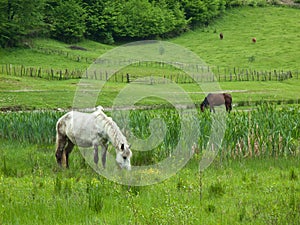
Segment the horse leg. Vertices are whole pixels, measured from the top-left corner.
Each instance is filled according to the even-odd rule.
[[[68,138],[68,143],[66,148],[65,149],[66,163],[66,168],[69,168],[69,154],[72,152],[74,145]]]
[[[228,104],[225,104],[226,110],[228,113],[229,108]]]
[[[61,166],[62,166],[62,161],[64,149],[66,145],[67,141],[67,137],[63,135],[58,133],[56,139],[57,145],[56,152],[55,156],[56,156],[57,163]]]
[[[228,104],[225,104],[226,108],[226,110],[229,114],[232,109],[232,107],[230,103],[226,103]]]
[[[94,147],[94,161],[97,166],[98,164],[99,157],[98,154],[98,145],[95,144]]]
[[[105,143],[102,147],[102,162],[103,168],[105,168],[106,162],[106,157],[107,149],[108,145],[106,144]]]

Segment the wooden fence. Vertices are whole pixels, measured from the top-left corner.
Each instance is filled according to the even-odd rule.
[[[21,76],[34,77],[43,78],[51,80],[57,80],[68,79],[81,78],[81,77],[84,72],[84,70],[76,69],[66,69],[62,70],[58,69],[51,69],[53,68],[48,69],[44,69],[40,67],[33,67],[17,66],[9,64],[5,64],[7,65],[1,65],[0,71],[2,75],[3,74],[17,76],[23,77]]]
[[[80,62],[93,63],[95,60],[95,58],[88,57],[80,55],[81,54],[76,54],[72,52],[58,49],[52,49],[46,48],[39,46],[36,47],[31,50],[44,54],[49,55],[57,55],[62,56],[68,58],[68,59],[73,61]],[[69,47],[72,49],[72,46]],[[78,48],[80,48],[81,47],[76,47]],[[73,46],[75,47],[77,46]]]
[[[248,69],[232,68],[204,67],[195,65],[184,65],[179,69],[175,70],[171,65],[164,65],[152,62],[143,62],[132,64],[136,66],[145,66],[153,68],[156,67],[164,67],[168,66],[174,69],[170,72],[166,71],[167,72],[157,72],[160,74],[139,74],[127,73],[125,68],[120,72],[116,72],[111,77],[109,71],[98,69],[91,70],[77,69],[58,69],[35,67],[29,67],[21,65],[16,65],[6,64],[0,65],[0,73],[6,75],[36,77],[52,80],[75,79],[83,78],[88,79],[92,79],[105,81],[109,80],[113,82],[132,82],[138,80],[140,82],[171,82],[182,83],[205,82],[221,82],[244,81],[282,81],[293,77],[294,78],[299,79],[299,70],[292,71],[276,70],[276,69],[269,71],[263,71]],[[189,75],[179,70],[186,69],[184,66],[188,66],[190,70],[195,72]],[[165,79],[154,79],[157,77],[163,78]],[[129,62],[124,62],[122,63],[126,64]],[[190,69],[193,66],[193,70]]]

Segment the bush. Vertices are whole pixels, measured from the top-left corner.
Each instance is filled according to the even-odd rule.
[[[52,13],[50,16],[49,20],[52,21],[51,28],[51,36],[56,39],[68,43],[75,43],[83,39],[86,28],[85,25],[85,15],[86,17],[85,10],[74,0],[70,0],[66,1],[60,1],[59,5],[54,8]]]
[[[146,0],[133,0],[126,2],[123,6],[119,5],[120,9],[116,11],[120,11],[116,19],[117,21],[116,25],[113,30],[114,37],[125,38],[123,37],[132,38],[151,38],[178,31],[186,28],[187,23],[185,20],[183,12],[179,8],[178,3],[171,11],[168,7],[166,3],[154,4],[156,3],[150,3]]]

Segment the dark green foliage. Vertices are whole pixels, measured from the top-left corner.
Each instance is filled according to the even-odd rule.
[[[171,0],[103,0],[69,0],[65,1],[45,0],[38,0],[34,1],[26,0],[0,0],[0,46],[5,47],[13,47],[21,44],[30,47],[30,38],[38,36],[48,36],[67,43],[74,43],[80,41],[85,37],[94,40],[109,44],[113,44],[115,40],[130,40],[172,37],[178,35],[192,27],[207,25],[215,18],[223,13],[227,7],[234,7],[246,5],[257,6],[262,6],[266,4],[266,0],[253,0],[249,1],[237,0],[183,0],[179,1]]]
[[[42,28],[43,28],[43,14],[44,0],[37,0],[33,1],[29,0],[0,0],[0,47],[13,47],[22,44],[22,42],[26,42],[26,38],[34,37],[40,35],[44,32]]]
[[[159,36],[170,33],[175,32],[176,29],[181,30],[186,28],[186,22],[184,18],[184,14],[179,10],[179,6],[177,3],[174,7],[173,11],[169,9],[166,3],[160,2],[156,4],[150,3],[146,0],[133,0],[125,3],[120,10],[120,13],[117,17],[117,23],[114,29],[114,34],[118,37],[141,38],[145,38]]]
[[[114,41],[112,35],[112,29],[114,26],[114,19],[116,14],[117,16],[117,12],[113,10],[115,9],[109,3],[109,1],[86,0],[83,0],[87,16],[86,17],[86,31],[85,35],[87,38],[109,44],[113,44]]]
[[[85,23],[85,9],[75,0],[70,0],[66,1],[62,1],[55,7],[54,7],[52,12],[49,16],[49,20],[52,22],[51,27],[51,36],[56,39],[68,43],[75,43],[83,39],[86,28]]]
[[[198,25],[203,25],[203,24],[207,25],[214,18],[224,12],[225,8],[225,1],[223,0],[183,0],[182,3],[186,16],[187,20],[191,20],[191,25],[195,26]]]

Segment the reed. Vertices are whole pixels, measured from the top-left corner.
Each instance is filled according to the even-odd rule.
[[[33,112],[20,112],[0,113],[0,138],[6,139],[15,142],[20,142],[36,144],[51,144],[55,142],[55,124],[58,119],[62,114],[61,112],[47,111],[37,111]]]
[[[300,106],[277,106],[273,104],[264,103],[251,111],[235,111],[226,115],[226,129],[222,144],[219,150],[219,155],[223,158],[238,158],[251,157],[274,156],[273,157],[299,154],[300,136]],[[129,123],[128,127],[122,127],[129,139],[133,137],[143,142],[151,139],[152,131],[156,135],[161,136],[154,140],[161,141],[150,151],[135,151],[134,158],[136,164],[150,164],[161,160],[171,155],[178,143],[180,138],[181,124],[180,117],[177,111],[171,108],[164,109],[142,110],[131,110],[129,118]],[[18,112],[4,113],[0,114],[0,139],[3,139],[15,142],[50,145],[55,143],[55,126],[56,122],[63,113],[52,111],[38,111],[36,112]],[[206,149],[211,131],[212,122],[210,112],[206,111],[205,113],[198,113],[198,117],[193,120],[199,124],[198,148],[200,153]],[[153,119],[159,119],[163,121],[165,127],[159,128],[152,124]],[[117,118],[114,118],[119,125],[121,121]],[[163,135],[156,130],[163,130]],[[136,150],[140,150],[138,145]]]

